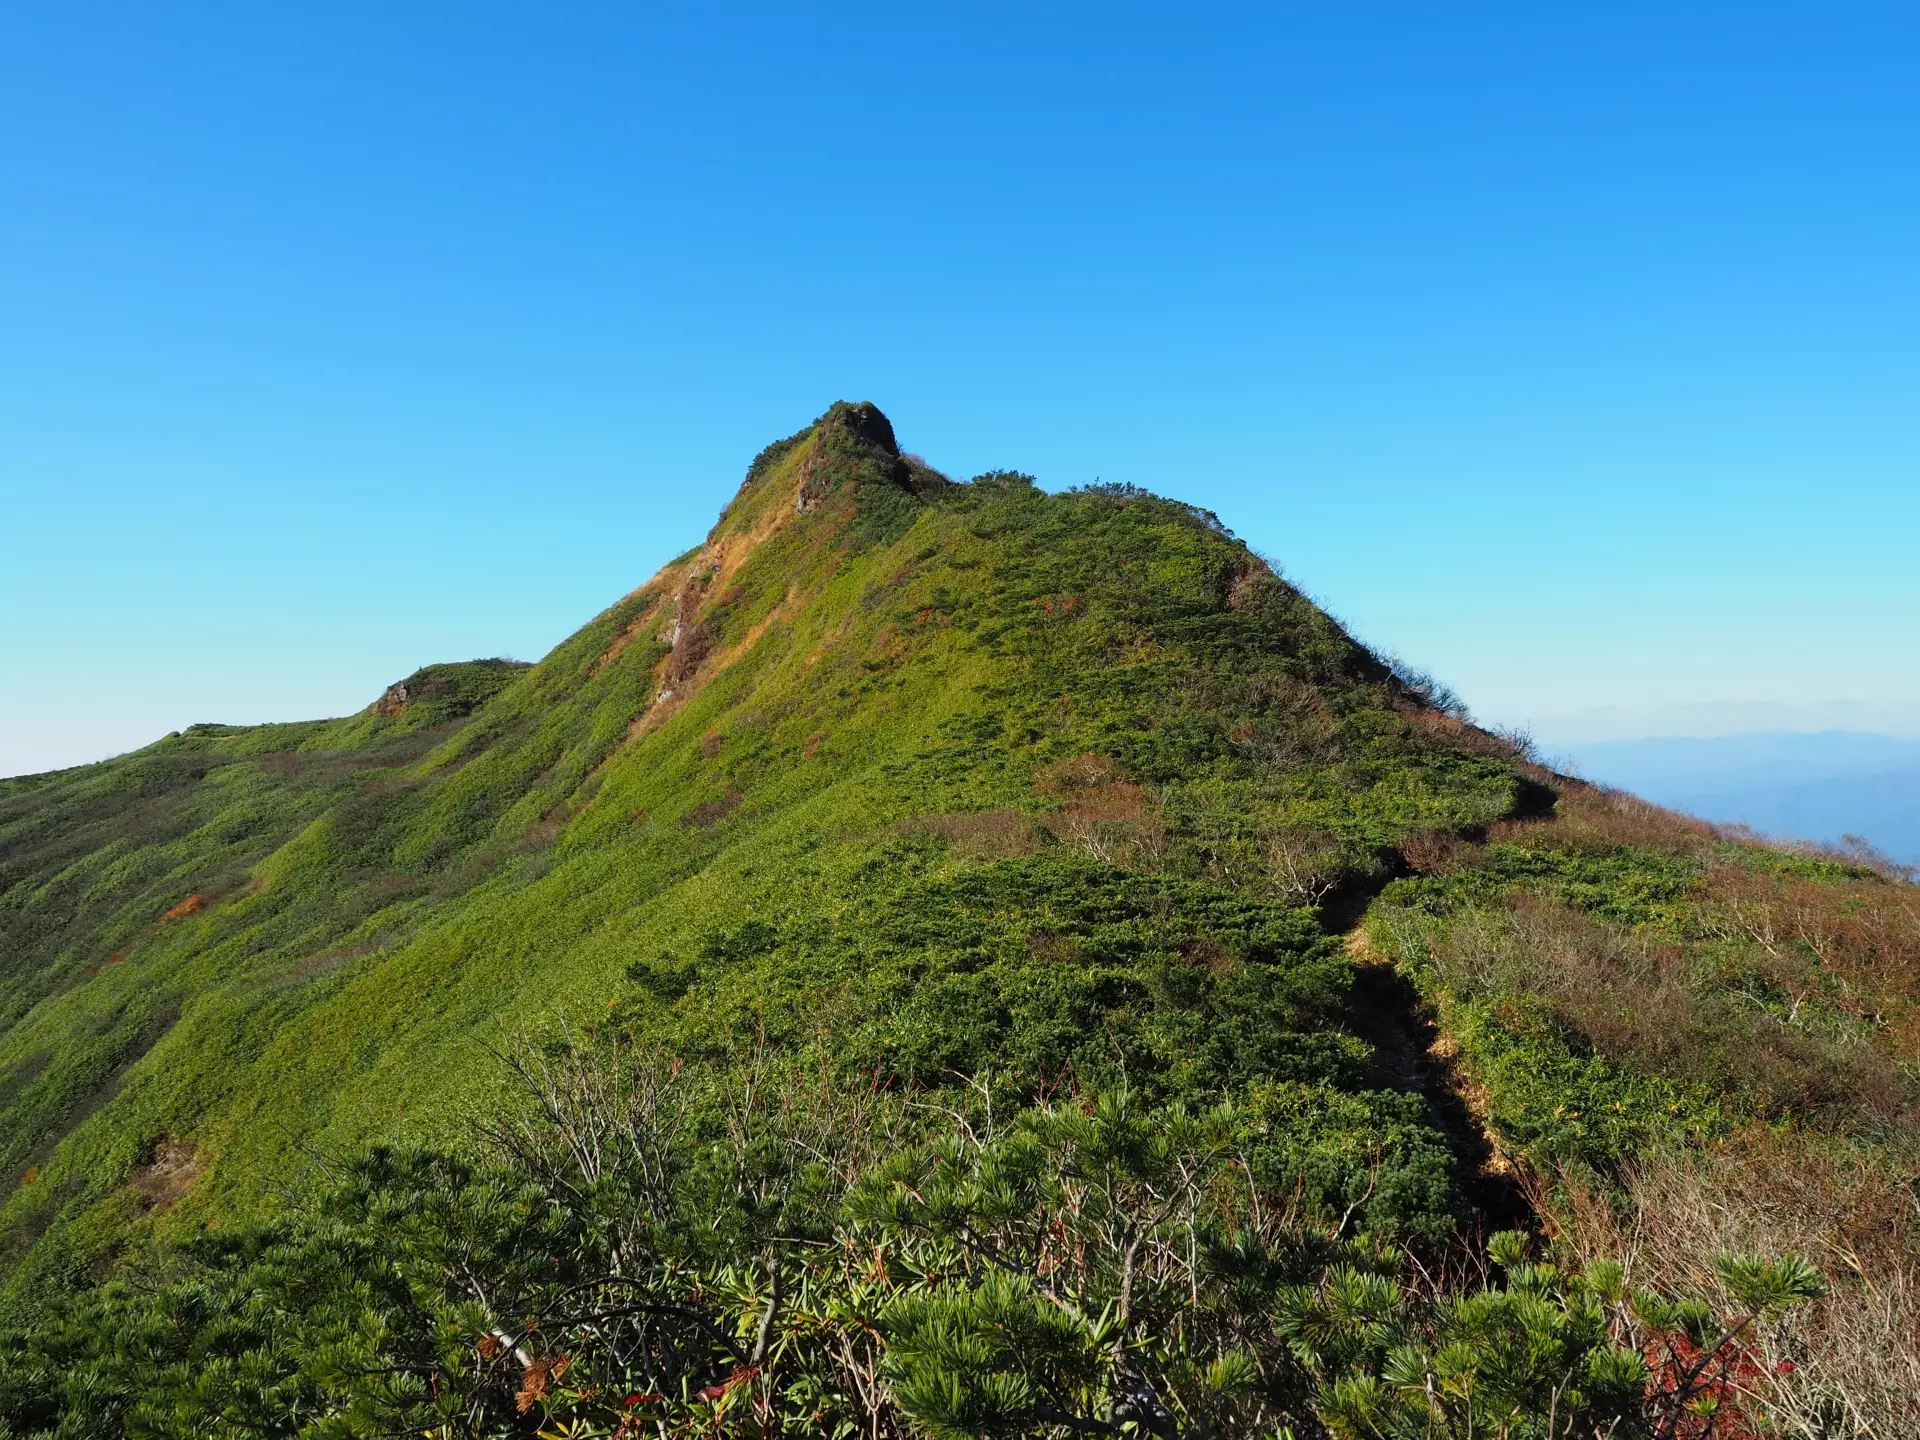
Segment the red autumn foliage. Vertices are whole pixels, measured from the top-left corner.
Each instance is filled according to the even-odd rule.
[[[1644,1353],[1651,1372],[1646,1393],[1656,1413],[1664,1413],[1665,1422],[1656,1433],[1670,1440],[1762,1440],[1761,1433],[1741,1402],[1766,1375],[1762,1364],[1737,1333],[1726,1337],[1709,1351],[1681,1333],[1670,1333],[1648,1343]]]
[[[757,1365],[744,1365],[737,1368],[724,1380],[718,1384],[705,1387],[696,1394],[697,1399],[709,1402],[719,1400],[730,1390],[752,1379],[761,1372],[762,1367]]]

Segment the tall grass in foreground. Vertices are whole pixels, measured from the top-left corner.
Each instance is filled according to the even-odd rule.
[[[1623,1258],[1629,1280],[1671,1293],[1718,1295],[1699,1257],[1720,1253],[1798,1253],[1816,1259],[1829,1279],[1829,1291],[1801,1309],[1791,1330],[1756,1333],[1755,1367],[1742,1383],[1758,1410],[1786,1434],[1838,1437],[1893,1437],[1920,1434],[1920,1271],[1915,1264],[1915,1174],[1884,1163],[1883,1157],[1818,1146],[1802,1138],[1765,1132],[1740,1137],[1739,1144],[1709,1151],[1660,1150],[1628,1168],[1624,1204],[1610,1201],[1575,1183],[1547,1201],[1548,1212],[1559,1211],[1564,1246],[1585,1263]]]

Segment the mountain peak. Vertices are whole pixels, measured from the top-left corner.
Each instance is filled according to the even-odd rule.
[[[877,448],[892,456],[899,456],[900,452],[891,422],[881,410],[870,401],[854,402],[838,401],[821,417],[820,426],[838,423],[857,442]]]
[[[707,549],[728,535],[751,530],[762,540],[787,518],[818,510],[834,495],[845,496],[844,517],[899,503],[884,498],[899,491],[923,500],[953,483],[916,456],[901,452],[890,419],[873,402],[836,401],[814,422],[795,434],[767,446],[754,458],[739,489],[707,536]]]
[[[902,453],[889,418],[874,403],[837,401],[798,440],[810,439],[813,447],[804,464],[796,508],[805,511],[839,483],[868,484],[883,483],[924,498],[953,483],[916,456]]]

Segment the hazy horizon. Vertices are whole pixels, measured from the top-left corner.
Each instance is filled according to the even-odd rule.
[[[1604,742],[1568,747],[1549,754],[1553,762],[1592,780],[1624,788],[1655,802],[1718,823],[1744,825],[1769,838],[1839,845],[1849,836],[1860,837],[1898,863],[1920,866],[1920,740],[1844,731],[1815,732],[1763,732],[1711,738],[1669,737]]]

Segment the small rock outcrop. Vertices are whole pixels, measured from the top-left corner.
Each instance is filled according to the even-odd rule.
[[[408,718],[409,722],[432,723],[465,717],[487,701],[513,679],[531,667],[527,662],[497,658],[425,666],[387,688],[370,708],[372,714],[390,719]]]

